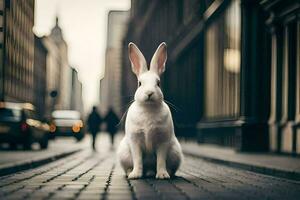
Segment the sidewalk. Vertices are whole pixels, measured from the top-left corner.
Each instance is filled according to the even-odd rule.
[[[86,151],[91,149],[91,139],[90,135],[86,135],[86,137],[82,141],[78,142],[73,138],[69,137],[60,137],[54,140],[49,141],[49,145],[47,149],[41,150],[37,148],[33,148],[33,150],[24,151],[22,150],[15,150],[13,151],[9,150],[1,149],[0,154],[0,176],[2,176],[18,172],[24,170],[35,168],[49,163],[57,160],[65,158],[71,155],[81,151]],[[110,150],[110,139],[108,135],[103,133],[99,133],[97,137],[98,145],[97,152],[103,154]],[[116,141],[119,141],[122,135],[118,134],[116,137]]]
[[[287,156],[270,154],[266,153],[246,153],[238,152],[232,149],[215,145],[198,144],[195,142],[187,142],[181,141],[182,147],[185,154],[193,156],[217,163],[231,166],[269,175],[296,180],[300,180],[300,158]]]
[[[49,147],[47,149],[43,150],[36,149],[24,151],[22,150],[13,150],[15,151],[1,149],[0,154],[0,176],[18,172],[25,169],[37,167],[42,165],[65,157],[77,152],[81,150],[86,146],[84,141],[77,143],[71,139],[59,139],[61,140],[50,141]]]

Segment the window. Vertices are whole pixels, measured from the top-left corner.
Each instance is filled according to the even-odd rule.
[[[231,2],[227,9],[216,19],[208,27],[205,33],[205,41],[204,56],[205,60],[204,69],[204,83],[205,81],[204,92],[205,103],[204,110],[204,116],[207,118],[233,118],[239,116],[240,98],[239,99],[240,91],[240,50],[241,30],[240,32],[241,25],[240,2],[237,0]]]

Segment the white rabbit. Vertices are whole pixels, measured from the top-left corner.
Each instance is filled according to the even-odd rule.
[[[156,179],[168,179],[175,174],[180,165],[183,158],[181,147],[175,135],[174,131],[173,122],[170,110],[168,106],[163,100],[163,95],[160,86],[160,76],[165,70],[165,65],[167,58],[167,48],[165,43],[161,43],[154,54],[150,64],[150,70],[148,70],[145,58],[138,48],[134,43],[129,43],[129,58],[131,62],[133,72],[136,74],[138,81],[138,87],[135,93],[134,100],[128,110],[125,125],[125,135],[120,144],[118,150],[118,156],[121,164],[130,179],[142,178],[143,174],[150,175],[156,172]]]

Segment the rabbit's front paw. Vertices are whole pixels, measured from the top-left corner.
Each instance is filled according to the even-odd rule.
[[[129,172],[128,179],[137,179],[142,177],[142,171],[135,171],[133,170],[130,174]]]
[[[156,175],[156,179],[170,179],[170,176],[166,170],[160,170],[162,171],[158,171]]]

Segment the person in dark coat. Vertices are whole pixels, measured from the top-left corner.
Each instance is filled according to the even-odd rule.
[[[112,108],[109,108],[109,110],[105,118],[104,119],[105,123],[106,122],[107,127],[107,131],[109,132],[111,139],[111,147],[113,147],[114,143],[114,136],[118,129],[117,126],[119,122],[119,118],[113,110]]]
[[[88,129],[92,136],[93,141],[92,142],[92,146],[93,150],[97,150],[95,148],[95,144],[97,133],[99,132],[100,128],[99,128],[102,121],[102,119],[100,115],[97,110],[97,107],[93,105],[92,112],[89,114],[87,122],[88,124]]]

